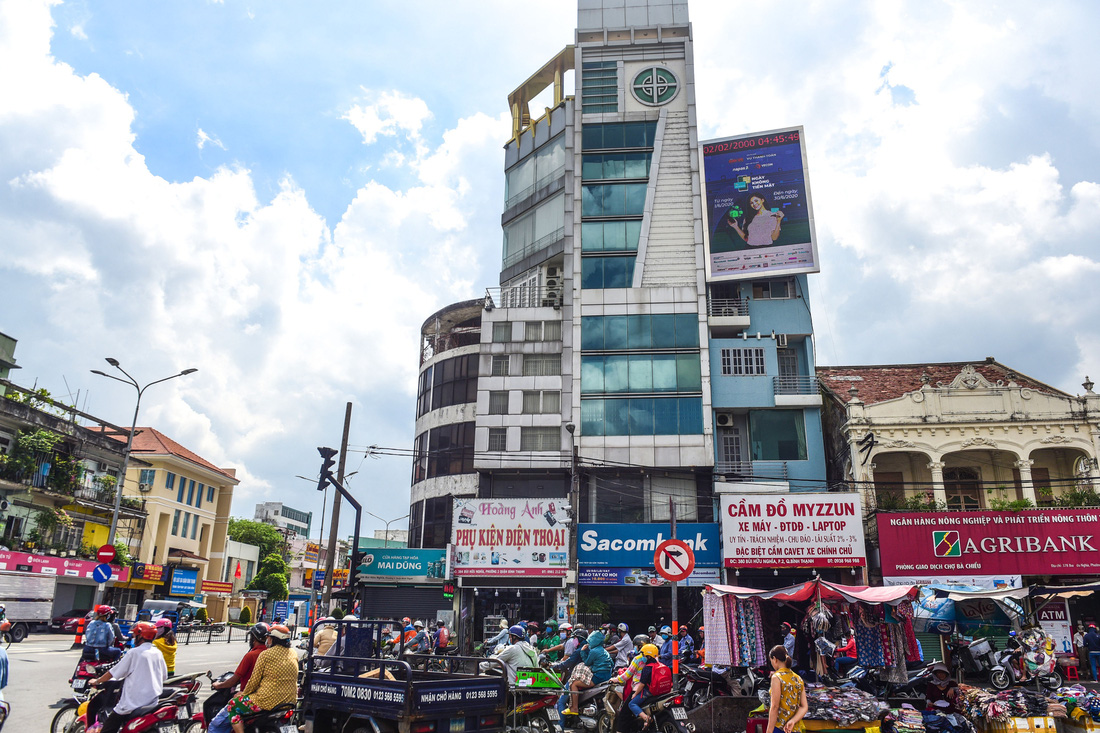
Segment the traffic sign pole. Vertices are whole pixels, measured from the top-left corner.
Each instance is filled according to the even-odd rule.
[[[673,580],[671,584],[672,624],[672,648],[673,656],[672,673],[673,689],[677,689],[678,684],[679,666],[678,641],[678,582]],[[676,509],[674,500],[671,495],[669,499],[670,513],[670,538],[676,541]]]

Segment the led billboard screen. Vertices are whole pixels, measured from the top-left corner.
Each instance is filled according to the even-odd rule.
[[[744,279],[776,274],[789,274],[819,271],[814,224],[802,127],[703,142],[702,147],[708,280]]]

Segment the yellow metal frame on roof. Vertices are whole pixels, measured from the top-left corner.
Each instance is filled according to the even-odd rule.
[[[512,141],[516,139],[538,119],[532,120],[529,107],[530,101],[552,84],[554,88],[554,105],[547,108],[546,113],[560,105],[565,100],[564,89],[564,76],[566,72],[575,68],[575,46],[568,45],[509,95],[508,100],[513,122],[512,131]]]

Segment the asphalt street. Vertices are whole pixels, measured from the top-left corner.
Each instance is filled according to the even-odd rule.
[[[4,729],[20,733],[44,733],[49,731],[50,724],[61,703],[72,696],[68,681],[80,656],[80,650],[70,650],[73,635],[35,634],[20,644],[12,644],[7,650],[9,657],[9,684],[3,691],[5,699],[12,705],[12,714]],[[244,640],[236,640],[230,644],[224,641],[205,644],[181,645],[177,651],[176,674],[186,674],[209,670],[216,676],[222,672],[233,670],[248,648]],[[209,693],[205,683],[201,697]]]

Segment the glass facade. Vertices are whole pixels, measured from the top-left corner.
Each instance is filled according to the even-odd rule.
[[[613,113],[618,111],[617,99],[618,95],[618,63],[614,61],[597,61],[593,62],[583,62],[581,70],[581,97],[582,113]]]
[[[593,350],[650,349],[677,348],[699,348],[699,322],[696,313],[683,314],[673,314],[605,316],[582,316],[582,349],[586,351]]]
[[[581,429],[583,435],[685,435],[702,433],[702,397],[631,397],[616,399],[581,399]]]
[[[474,438],[475,423],[471,421],[442,426],[434,428],[419,435],[414,442],[414,460],[412,480],[413,484],[429,478],[473,472]]]
[[[417,418],[430,411],[457,404],[474,403],[477,399],[478,354],[471,354],[443,360],[423,371],[419,379],[417,403]]]

